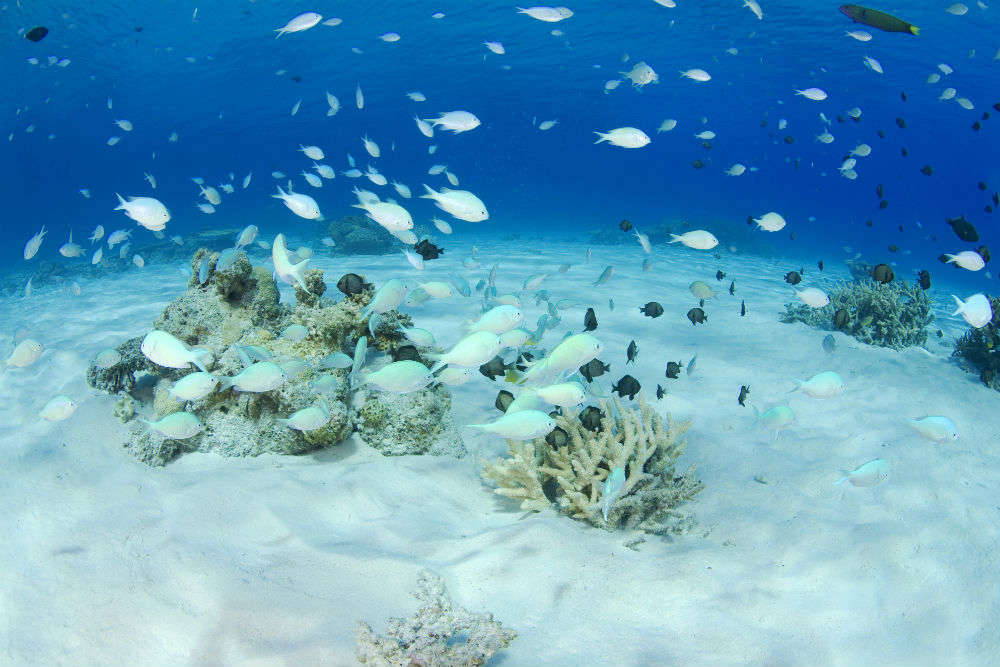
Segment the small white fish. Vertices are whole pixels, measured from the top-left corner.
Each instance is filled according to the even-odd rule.
[[[38,232],[27,241],[24,247],[23,254],[23,258],[26,260],[30,260],[36,255],[41,244],[47,232],[44,225],[43,225],[40,231]]]
[[[528,8],[517,8],[517,13],[526,15],[540,21],[553,23],[567,19],[573,16],[573,12],[569,9],[565,7],[536,6]]]
[[[121,137],[117,136],[111,136],[105,143],[109,146],[114,146],[119,143]]]
[[[316,164],[314,161],[313,166],[314,169],[322,178],[330,180],[335,178],[335,170],[328,165],[324,164]]]
[[[982,256],[974,251],[962,251],[956,254],[945,254],[944,256],[948,263],[953,263],[962,268],[971,271],[979,271],[985,266],[985,262]]]
[[[681,76],[697,82],[707,82],[711,80],[711,76],[706,70],[696,68],[680,71]]]
[[[988,298],[982,292],[969,297],[964,302],[956,296],[952,295],[957,307],[952,316],[960,314],[967,323],[974,328],[982,328],[991,322],[993,318],[993,312],[991,304]]]
[[[400,41],[401,37],[398,33],[394,32],[388,32],[379,36],[379,39],[383,41],[388,43],[392,43]]]
[[[800,390],[804,393],[815,398],[829,398],[844,393],[846,388],[841,378],[836,372],[830,371],[826,371],[817,374],[805,381],[799,380],[795,380],[796,386],[792,391]]]
[[[308,146],[304,146],[300,145],[299,151],[304,153],[308,158],[315,161],[324,159],[325,155],[323,151],[320,147],[312,145]],[[275,178],[280,178],[276,176]]]
[[[849,472],[834,484],[839,485],[846,481],[850,482],[853,486],[862,487],[873,487],[886,479],[888,475],[888,464],[884,460],[879,458],[868,462],[854,470]]]
[[[407,97],[411,100],[417,102],[423,102],[427,100],[426,96],[422,92],[418,91],[413,91],[406,93]]]
[[[937,67],[942,74],[949,75],[954,72],[953,68],[948,65],[943,63],[938,63]]]
[[[366,134],[361,140],[363,144],[365,149],[369,154],[372,157],[376,158],[380,157],[380,149],[377,143],[369,138]]]
[[[328,26],[334,27],[342,24],[343,20],[339,18],[331,18],[322,22],[323,25]]]
[[[495,54],[500,55],[505,55],[505,49],[502,43],[498,41],[487,41],[483,43],[486,47],[488,49]]]
[[[864,143],[860,144],[851,151],[851,154],[861,157],[866,157],[871,154],[872,149],[870,145]]]
[[[908,420],[909,425],[913,428],[921,435],[933,441],[940,442],[950,440],[954,441],[959,437],[956,426],[952,420],[945,416],[929,416],[918,419],[912,419]]]
[[[290,115],[295,116],[298,112],[300,108],[302,100],[300,99],[295,103],[291,109]]]
[[[91,196],[90,190],[86,188],[82,188],[78,190],[79,195],[80,194],[84,197],[89,199]]]
[[[129,132],[127,131],[132,131],[133,127],[132,123],[127,120],[115,120],[114,124],[124,131]]]
[[[359,110],[364,108],[364,96],[359,83],[357,85],[355,93],[355,97],[356,105]]]
[[[424,258],[408,248],[402,250],[405,257],[411,266],[417,270],[424,271]]]
[[[340,102],[336,96],[327,91],[325,94],[328,107],[326,115],[327,117],[333,116],[337,114],[340,108]]]
[[[642,130],[632,127],[622,127],[613,129],[605,133],[595,131],[599,138],[594,144],[607,142],[611,145],[626,148],[632,148],[632,149],[644,147],[650,143],[650,138]]]
[[[679,242],[690,248],[704,250],[712,249],[718,245],[718,239],[712,234],[706,230],[692,230],[680,235],[675,234],[671,234],[670,244]]]
[[[157,189],[157,182],[155,178],[152,174],[148,173],[144,173],[144,178],[150,185],[152,189]]]
[[[802,96],[810,100],[817,101],[822,101],[827,99],[828,95],[824,90],[814,87],[801,90],[795,90],[795,94]]]
[[[716,137],[716,133],[710,130],[706,130],[701,132],[694,135],[696,139],[697,138],[701,140],[711,140]]]
[[[725,171],[726,174],[732,176],[739,176],[745,173],[746,169],[745,165],[739,163],[735,163],[727,169]]]
[[[140,269],[144,267],[145,263],[144,259],[140,255],[134,254],[132,260],[133,264]]]
[[[38,414],[41,418],[51,422],[62,421],[69,418],[77,410],[77,403],[67,396],[63,395],[58,395],[49,400]]]
[[[869,56],[865,56],[863,60],[866,67],[879,74],[883,74],[884,72],[883,68],[880,62],[874,58]]]
[[[251,170],[244,178],[242,182],[242,187],[243,189],[247,189],[251,181],[253,172]]]
[[[513,413],[507,413],[490,423],[478,424],[469,424],[468,427],[477,428],[514,440],[530,440],[547,435],[557,426],[555,420],[546,413],[539,410],[523,410]]]
[[[658,128],[657,133],[668,132],[674,129],[677,125],[678,120],[674,119],[665,119]]]
[[[946,8],[946,12],[953,15],[959,16],[963,16],[968,12],[969,8],[965,4],[961,3],[955,3]]]
[[[830,303],[829,298],[821,289],[810,287],[800,291],[795,291],[796,296],[805,304],[813,308],[820,308],[824,307]]]
[[[538,124],[538,129],[544,131],[548,130],[558,124],[558,120],[545,120]]]
[[[858,30],[852,31],[846,31],[844,35],[851,37],[856,40],[863,42],[867,42],[872,40],[872,35],[866,31]]]
[[[310,29],[316,25],[322,20],[322,16],[315,12],[306,12],[293,18],[284,26],[275,30],[277,38],[287,33],[299,32]]]
[[[91,260],[91,265],[96,265],[100,263],[102,259],[103,255],[103,246],[98,246],[97,250],[93,254]]]
[[[444,234],[451,234],[453,230],[449,223],[436,217],[432,218],[432,222],[439,231]]]

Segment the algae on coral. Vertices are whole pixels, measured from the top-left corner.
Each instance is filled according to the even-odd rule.
[[[987,386],[1000,392],[1000,297],[987,297],[990,302],[993,315],[991,321],[981,328],[970,328],[956,343],[953,354],[965,370],[979,373],[980,381]]]

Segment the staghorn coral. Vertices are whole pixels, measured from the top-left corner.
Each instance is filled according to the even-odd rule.
[[[849,316],[847,323],[841,330],[866,344],[898,349],[925,344],[927,337],[926,327],[933,319],[930,301],[925,292],[917,285],[901,281],[882,284],[869,278],[855,282],[841,283],[830,295],[830,304],[822,308],[813,308],[801,303],[786,303],[786,312],[779,317],[784,323],[801,322],[824,330],[834,330],[834,313],[841,309],[846,310]]]
[[[369,667],[474,667],[485,665],[497,653],[508,646],[518,636],[516,631],[506,629],[488,613],[475,613],[454,605],[441,578],[426,571],[420,573],[414,596],[422,605],[410,618],[389,618],[385,636],[378,636],[366,622],[359,622],[356,631],[356,657],[359,663]]]
[[[496,483],[495,493],[520,500],[523,510],[541,510],[554,502],[562,513],[607,529],[623,528],[657,534],[682,533],[693,525],[693,518],[676,508],[695,496],[704,486],[695,478],[693,467],[681,474],[675,472],[676,462],[685,449],[684,434],[690,424],[676,423],[667,415],[666,425],[640,395],[638,408],[625,408],[619,400],[602,401],[603,420],[596,432],[585,428],[577,414],[568,411],[556,418],[557,426],[567,434],[567,444],[555,447],[540,438],[530,442],[508,441],[511,457],[484,466],[483,477]],[[625,470],[625,483],[617,500],[611,503],[606,522],[602,513],[603,482],[616,466]]]
[[[991,322],[980,328],[970,328],[956,343],[953,354],[965,370],[979,373],[980,380],[987,386],[1000,392],[1000,297],[988,297],[992,308],[993,316]]]

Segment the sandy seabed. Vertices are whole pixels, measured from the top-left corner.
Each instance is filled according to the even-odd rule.
[[[461,270],[470,246],[448,245],[445,256],[427,264],[425,279],[446,279],[453,272],[474,282],[499,260],[500,292],[516,292],[529,274],[549,272],[543,288],[580,302],[542,343],[550,349],[567,328],[581,330],[586,306],[595,306],[606,363],[605,388],[627,371],[642,383],[647,400],[678,418],[692,419],[684,463],[694,462],[706,488],[689,507],[699,520],[693,533],[670,540],[653,536],[633,551],[624,544],[635,535],[606,532],[549,511],[527,514],[483,485],[475,464],[506,452],[502,439],[462,429],[471,456],[384,458],[355,437],[329,450],[298,457],[267,455],[247,460],[189,453],[164,468],[146,468],[122,449],[128,428],[111,415],[114,399],[86,386],[85,367],[100,350],[145,333],[163,306],[185,289],[176,265],[147,267],[80,282],[81,294],[40,287],[32,297],[0,300],[6,350],[20,328],[47,348],[35,366],[0,373],[0,663],[13,665],[353,665],[353,628],[359,619],[382,631],[387,616],[406,616],[417,608],[410,594],[421,568],[443,576],[456,604],[490,613],[520,634],[495,663],[509,666],[664,665],[995,665],[1000,660],[1000,397],[950,360],[950,342],[967,327],[952,316],[948,287],[933,287],[938,338],[902,352],[862,345],[839,333],[834,354],[821,349],[824,333],[777,317],[794,294],[780,276],[808,263],[804,286],[828,287],[849,275],[832,259],[822,275],[807,262],[654,247],[655,269],[642,273],[637,246],[597,247],[585,263],[585,246],[523,244],[480,245],[481,269]],[[448,347],[481,300],[457,298],[404,309]],[[397,276],[420,277],[401,256],[314,258],[330,284],[348,270],[378,282]],[[456,424],[488,421],[498,416],[492,404],[499,387],[477,374],[453,392]],[[762,410],[788,401],[798,422],[774,439],[736,402],[741,384],[752,385],[751,402]],[[795,379],[834,369],[847,383],[847,393],[825,400],[789,392]],[[905,423],[910,416],[949,415],[959,426],[958,442],[935,443],[922,438]],[[880,456],[888,462],[889,477],[874,488],[835,486],[842,473]],[[64,392],[80,402],[74,417],[57,424],[40,422],[35,414],[50,396]],[[684,313],[695,304],[687,285],[697,279],[710,283],[720,294],[706,305],[709,323],[692,327]],[[697,353],[696,372],[666,380],[666,360],[686,362]],[[650,320],[637,311],[647,301],[660,301],[666,313]],[[532,326],[544,307],[525,294],[526,322]],[[590,286],[607,264],[617,267],[611,282]],[[638,364],[625,366],[625,346],[638,341]],[[657,382],[670,392],[657,401]]]

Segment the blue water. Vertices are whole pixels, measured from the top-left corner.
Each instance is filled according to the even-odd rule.
[[[649,0],[625,3],[581,2],[570,19],[557,24],[538,22],[499,2],[202,3],[71,3],[53,7],[6,4],[8,81],[2,93],[8,142],[3,148],[4,261],[19,263],[22,243],[44,223],[52,233],[38,258],[52,258],[72,227],[78,239],[100,222],[110,229],[133,225],[114,209],[115,194],[154,194],[141,178],[147,170],[159,180],[155,194],[172,210],[171,233],[238,225],[261,217],[265,231],[307,225],[268,196],[275,189],[269,172],[279,169],[316,198],[329,221],[351,212],[353,180],[340,177],[314,192],[297,174],[310,164],[295,150],[303,143],[323,146],[328,164],[344,171],[347,152],[368,163],[359,139],[366,132],[384,147],[378,170],[419,192],[422,181],[441,186],[444,179],[425,175],[428,165],[442,162],[487,203],[492,219],[474,231],[586,237],[627,217],[641,228],[683,220],[713,230],[724,244],[766,253],[833,255],[846,245],[908,268],[935,268],[938,254],[967,248],[943,222],[965,212],[989,246],[996,240],[984,206],[999,184],[995,117],[976,133],[969,128],[999,98],[1000,78],[991,10],[952,16],[936,4],[909,1],[884,8],[921,27],[919,38],[854,25],[829,2],[766,2],[763,22],[734,0],[686,2],[671,10]],[[439,131],[431,141],[419,134],[411,118],[454,109],[469,109],[483,121],[479,129],[455,136]],[[198,213],[193,175],[217,184],[254,171],[251,188],[228,197],[213,217]],[[651,145],[635,151],[593,144],[593,131],[638,126],[653,138]],[[660,82],[635,91],[626,83],[606,95],[603,84],[642,59],[658,71]],[[344,22],[274,39],[273,29],[307,9]],[[751,233],[746,216],[781,211],[790,226],[778,235]],[[842,179],[836,170],[851,148],[862,142],[872,145],[872,156],[859,159],[857,181]],[[971,112],[936,98],[949,85],[977,105]],[[14,35],[39,23],[52,31],[38,44]],[[713,81],[698,84],[676,74],[693,66],[709,70]],[[792,92],[813,85],[828,91],[828,100],[814,103]],[[819,112],[831,119],[835,142],[825,146],[813,138],[824,129]],[[956,70],[933,86],[924,82],[942,61]],[[427,201],[410,203],[419,224],[437,211]],[[324,91],[338,95],[343,110],[327,119]],[[851,28],[868,29],[875,37],[867,45],[843,35]],[[722,171],[736,161],[760,170],[731,178]],[[691,135],[706,128],[718,133],[709,151]],[[495,56],[482,46],[483,40],[501,40],[508,54]],[[836,121],[855,105],[863,111],[860,123]],[[656,134],[659,123],[668,116],[679,120],[674,132]],[[884,76],[863,67],[865,54],[882,62]],[[559,119],[548,133],[532,128],[532,120]],[[879,211],[875,187],[882,183],[889,206]],[[45,64],[49,55],[72,60],[65,69]],[[383,43],[377,36],[389,31],[401,33],[401,42]],[[429,101],[415,104],[403,94],[420,89]],[[365,92],[365,109],[354,108],[355,85]],[[111,121],[132,120],[134,131],[122,132]],[[912,255],[891,255],[886,248],[892,242]],[[116,147],[104,145],[112,134],[123,138]],[[931,178],[918,171],[925,163],[935,169]],[[76,193],[89,187],[91,200]]]

